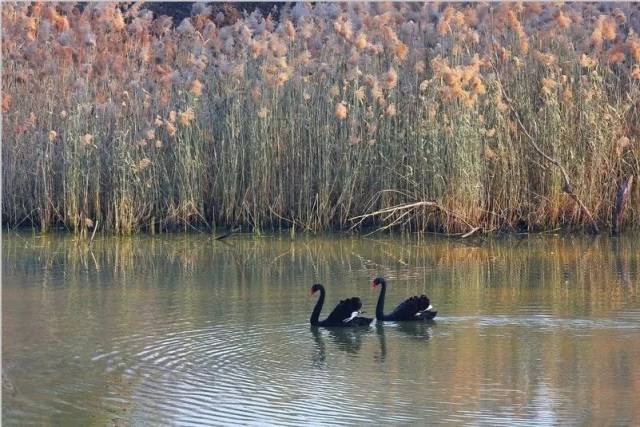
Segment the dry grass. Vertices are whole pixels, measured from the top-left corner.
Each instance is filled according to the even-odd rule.
[[[3,225],[32,224],[44,230],[59,223],[79,233],[95,226],[120,234],[242,223],[258,229],[293,227],[302,231],[350,227],[359,215],[382,210],[392,215],[370,217],[360,225],[391,225],[407,229],[465,233],[479,226],[486,230],[525,228],[530,230],[589,226],[588,211],[601,227],[610,227],[617,186],[630,175],[640,174],[640,6],[636,4],[489,4],[335,4],[301,5],[282,11],[278,22],[253,12],[230,24],[228,17],[210,16],[207,8],[198,7],[191,18],[174,26],[168,17],[155,18],[140,5],[89,4],[82,10],[71,3],[2,3],[3,107]],[[640,185],[633,189],[625,218],[626,227],[640,226]],[[566,172],[575,198],[566,193],[563,172],[538,151],[556,161]],[[389,211],[392,207],[417,204],[415,208]]]

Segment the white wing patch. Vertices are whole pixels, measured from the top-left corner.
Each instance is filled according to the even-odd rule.
[[[361,313],[358,311],[354,311],[349,318],[344,319],[343,322],[345,323],[349,322],[359,315]]]
[[[432,305],[429,305],[425,310],[419,311],[414,315],[418,317],[424,314],[425,312],[430,311],[434,308],[433,307]]]

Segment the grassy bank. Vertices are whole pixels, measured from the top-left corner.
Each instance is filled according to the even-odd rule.
[[[35,224],[43,230],[62,224],[78,233],[94,227],[121,234],[237,224],[263,229],[295,227],[300,230],[345,229],[359,224],[461,233],[472,230],[580,228],[610,228],[619,184],[640,172],[640,4],[515,5],[321,4],[282,10],[277,21],[258,15],[210,14],[209,8],[194,9],[192,18],[174,24],[168,17],[155,17],[138,6],[123,9],[107,4],[91,4],[81,10],[71,4],[2,4],[3,100],[3,224]],[[640,186],[633,185],[623,223],[626,229],[640,227]]]

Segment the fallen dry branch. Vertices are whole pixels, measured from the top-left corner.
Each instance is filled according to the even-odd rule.
[[[468,232],[461,236],[461,238],[467,238],[472,236],[478,232],[483,228],[480,227],[476,227],[474,228]]]
[[[353,229],[361,225],[366,219],[381,215],[385,215],[382,222],[385,222],[394,216],[400,214],[397,218],[390,223],[382,227],[380,227],[375,231],[382,231],[397,225],[402,219],[408,216],[414,211],[419,208],[434,208],[458,219],[471,229],[471,230],[462,237],[473,235],[482,228],[471,225],[463,216],[462,216],[447,209],[438,203],[433,201],[421,201],[410,203],[397,205],[353,217],[348,220],[353,221],[359,220],[350,228]]]
[[[236,227],[221,235],[216,237],[215,236],[215,240],[219,241],[224,239],[230,236],[235,233],[237,233],[241,231],[241,227]]]
[[[409,203],[411,204],[398,205],[383,209],[373,212],[357,216],[350,218],[351,221],[358,219],[361,219],[358,224],[362,223],[363,220],[367,218],[383,214],[396,213],[396,212],[408,209],[413,209],[419,207],[432,207],[441,208],[441,206],[435,202],[431,202],[421,201],[423,202]]]

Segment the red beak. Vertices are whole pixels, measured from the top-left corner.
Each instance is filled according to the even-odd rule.
[[[372,282],[371,288],[374,289],[377,287],[376,283],[374,282]]]
[[[308,294],[310,295],[308,296],[312,296],[314,292],[313,291],[310,287]]]

